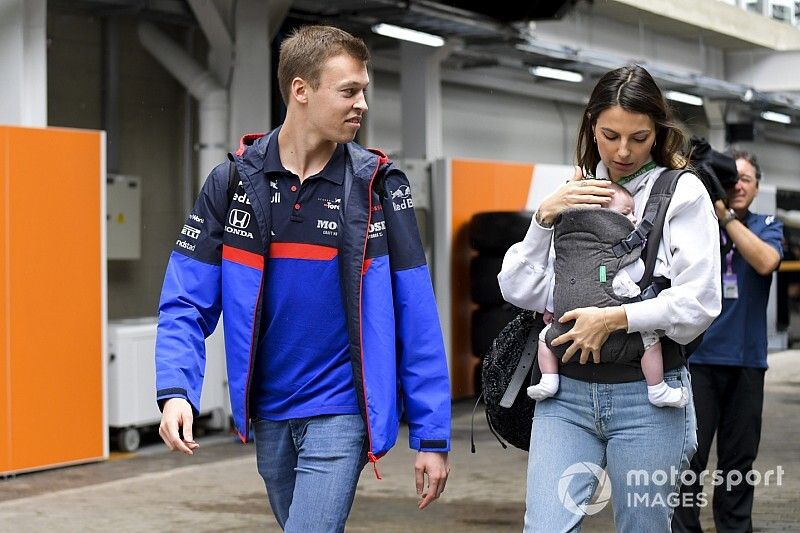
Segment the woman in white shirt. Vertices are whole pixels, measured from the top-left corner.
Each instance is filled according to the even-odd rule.
[[[571,330],[555,340],[554,344],[572,343],[565,353],[559,391],[551,398],[537,402],[529,455],[525,531],[570,531],[579,526],[585,515],[595,513],[606,504],[609,484],[617,531],[669,532],[672,510],[677,502],[681,476],[696,448],[696,423],[693,403],[681,408],[660,409],[647,402],[647,385],[638,365],[599,363],[599,350],[612,331],[624,330],[630,333],[657,331],[664,347],[664,380],[672,387],[691,387],[680,345],[690,342],[709,326],[721,309],[718,225],[709,196],[697,176],[685,173],[679,180],[667,212],[653,275],[669,278],[671,286],[652,299],[610,308],[585,307],[564,313],[561,322],[575,321]],[[684,168],[687,162],[682,153],[686,138],[673,121],[661,91],[645,68],[634,65],[607,72],[594,88],[583,117],[577,148],[578,165],[575,175],[541,203],[524,240],[508,249],[498,278],[505,300],[522,308],[544,312],[553,277],[552,225],[564,209],[575,207],[596,208],[606,205],[613,193],[608,180],[623,186],[633,194],[639,221],[655,179],[667,168]],[[605,501],[590,504],[593,492],[600,482]]]

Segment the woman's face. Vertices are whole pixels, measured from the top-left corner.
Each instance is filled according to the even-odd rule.
[[[654,121],[647,115],[628,111],[619,106],[612,106],[601,112],[597,119],[593,131],[600,157],[608,169],[611,180],[616,182],[622,177],[632,174],[652,159],[651,150],[655,140],[656,129]]]

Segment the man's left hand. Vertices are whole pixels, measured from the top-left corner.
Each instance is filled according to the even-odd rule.
[[[422,510],[439,497],[443,492],[446,484],[450,469],[448,459],[448,454],[445,452],[423,452],[421,451],[417,453],[414,468],[415,472],[416,488],[417,494],[421,495],[422,499],[417,506]],[[428,481],[427,491],[425,489],[425,478],[426,474]]]

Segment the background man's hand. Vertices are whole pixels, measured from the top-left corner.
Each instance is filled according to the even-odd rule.
[[[714,206],[715,212],[718,218],[718,219],[722,220],[727,214],[727,206],[723,200],[719,200],[714,201]]]
[[[193,415],[191,406],[188,401],[182,398],[171,398],[166,401],[163,408],[161,422],[159,428],[159,434],[169,449],[173,451],[179,451],[189,455],[193,455],[193,451],[200,445],[193,441],[192,429],[193,419]],[[183,439],[181,439],[179,429],[183,428]]]
[[[415,471],[416,489],[418,495],[421,495],[422,499],[419,503],[418,508],[422,510],[439,497],[444,490],[450,470],[448,459],[448,454],[445,452],[418,452],[414,467]],[[427,491],[425,489],[424,479],[427,473],[428,484]]]

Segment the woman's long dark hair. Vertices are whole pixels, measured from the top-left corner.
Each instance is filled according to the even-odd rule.
[[[658,165],[672,169],[685,168],[688,162],[684,152],[686,145],[686,136],[672,117],[670,109],[655,81],[646,69],[638,65],[629,65],[606,73],[598,82],[593,91],[584,113],[577,143],[577,158],[579,166],[586,172],[593,173],[601,159],[597,146],[593,141],[593,129],[600,114],[609,107],[618,106],[629,112],[645,114],[654,121],[656,129],[656,142],[651,151],[652,158]]]

